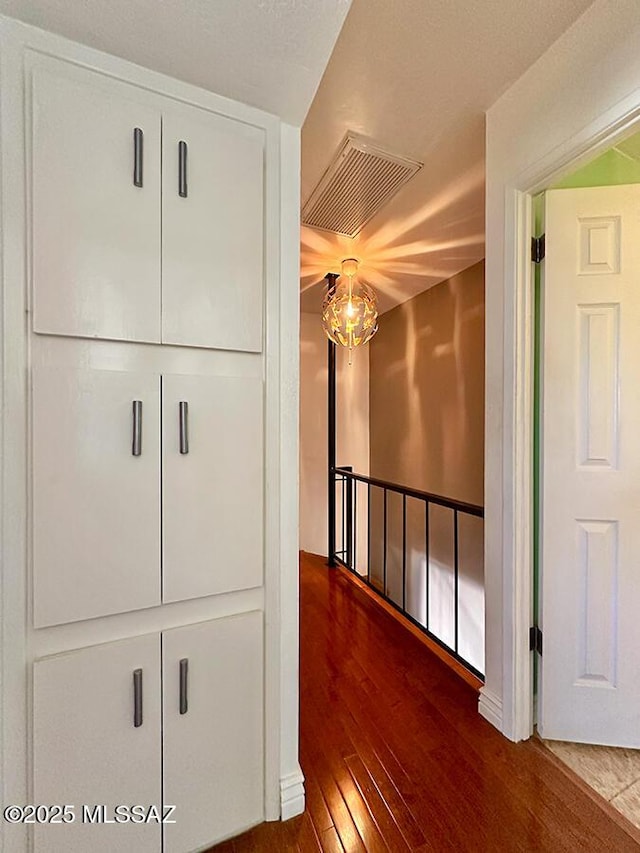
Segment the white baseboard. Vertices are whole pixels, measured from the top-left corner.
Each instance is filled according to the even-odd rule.
[[[298,815],[303,813],[305,808],[305,800],[304,777],[299,767],[298,770],[281,778],[280,783],[281,820],[285,821]]]
[[[480,688],[479,704],[478,709],[481,716],[482,716],[497,729],[502,732],[502,699],[485,687]]]

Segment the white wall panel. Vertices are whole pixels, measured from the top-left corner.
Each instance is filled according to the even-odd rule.
[[[618,556],[618,525],[616,521],[578,520],[577,525],[578,558],[577,563],[580,586],[582,590],[581,613],[577,651],[577,676],[576,685],[616,688],[618,603],[617,596]]]
[[[620,217],[578,217],[579,235],[579,261],[578,274],[585,275],[617,274],[620,270]]]
[[[618,417],[619,334],[619,306],[614,304],[604,305],[578,305],[578,319],[579,325],[577,361],[579,365],[579,401],[576,413],[576,429],[578,436],[578,465],[616,468],[618,459],[619,428]]]

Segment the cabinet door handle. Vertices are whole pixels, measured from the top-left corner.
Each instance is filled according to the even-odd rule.
[[[141,128],[136,127],[133,132],[134,142],[134,160],[133,183],[136,187],[143,187],[143,132]]]
[[[186,198],[188,194],[187,187],[187,143],[183,141],[179,141],[178,146],[179,173],[178,188],[178,193],[180,197]]]
[[[132,454],[134,456],[140,456],[142,452],[142,401],[136,400],[132,402],[133,416]]]
[[[180,659],[179,666],[180,673],[179,696],[179,711],[181,715],[187,714],[188,708],[188,658]]]
[[[140,668],[133,671],[134,703],[134,710],[133,723],[134,727],[140,727],[143,723],[143,670]]]
[[[185,455],[189,453],[188,420],[188,403],[183,401],[179,403],[179,438],[180,454]]]

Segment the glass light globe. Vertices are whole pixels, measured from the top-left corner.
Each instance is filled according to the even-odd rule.
[[[323,304],[322,323],[327,336],[336,344],[352,349],[365,344],[371,339],[378,329],[377,299],[373,290],[365,283],[355,278],[358,263],[353,258],[343,261],[342,269],[343,273],[337,283],[327,292]]]

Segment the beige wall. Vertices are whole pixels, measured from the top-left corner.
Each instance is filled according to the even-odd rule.
[[[379,331],[370,344],[370,469],[373,476],[473,503],[483,504],[484,400],[484,265],[482,261],[381,316]]]
[[[381,316],[379,332],[370,344],[370,470],[374,477],[472,503],[483,504],[484,345],[484,266],[481,262]],[[427,521],[424,502],[408,498],[406,505],[406,555],[403,551],[402,497],[388,492],[386,558],[384,553],[383,492],[376,488],[372,490],[371,577],[398,605],[403,602],[403,555],[406,561],[405,607],[412,616],[450,646],[455,646],[454,583],[454,516],[450,509],[430,505],[428,524],[429,537],[428,568],[426,554]],[[459,653],[481,672],[484,666],[483,520],[460,513],[458,522],[459,544]]]
[[[300,337],[300,549],[325,556],[327,552],[327,338],[322,328],[320,315],[302,312],[301,316]],[[363,350],[354,351],[352,365],[348,365],[348,351],[338,347],[336,364],[337,428],[337,465],[351,465],[358,473],[369,474],[369,350],[366,346]],[[358,564],[366,547],[366,508],[363,502],[358,508]]]

